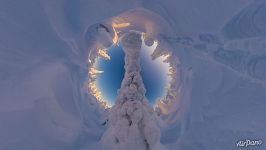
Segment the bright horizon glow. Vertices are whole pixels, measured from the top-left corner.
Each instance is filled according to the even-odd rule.
[[[141,50],[141,62],[142,72],[148,72],[146,71],[151,70],[157,74],[157,72],[160,76],[158,79],[158,75],[155,80],[160,80],[162,85],[163,89],[159,89],[161,90],[156,92],[158,92],[156,97],[152,96],[149,96],[148,90],[146,93],[146,97],[152,97],[152,100],[149,100],[152,105],[153,105],[156,103],[157,99],[165,96],[167,91],[167,86],[168,88],[171,79],[169,75],[170,66],[169,63],[164,62],[165,58],[166,57],[161,56],[156,58],[153,60],[151,56],[158,45],[158,43],[159,42],[155,41],[152,46],[146,46],[143,39]],[[148,82],[146,82],[150,80],[148,79],[144,79],[143,81],[145,86],[145,88],[147,84],[151,84]],[[153,78],[153,74],[152,77],[150,78]],[[149,81],[151,82],[153,82],[154,81]],[[145,77],[146,76],[142,77],[145,78]],[[155,81],[158,82],[160,81]]]
[[[151,62],[152,60],[154,64],[158,66],[160,70],[166,73],[164,77],[165,77],[166,84],[167,83],[171,82],[169,81],[171,80],[169,75],[167,74],[170,74],[169,68],[170,70],[170,64],[165,62],[164,62],[167,57],[168,56],[160,56],[156,58],[153,61],[151,56],[158,44],[158,43],[156,40],[153,45],[149,47],[150,46],[145,45],[143,41],[142,45],[142,49],[142,53],[146,53],[145,54],[150,56],[149,58]],[[143,51],[143,50],[145,50],[147,51]]]

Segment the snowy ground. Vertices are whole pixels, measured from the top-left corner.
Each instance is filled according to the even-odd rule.
[[[250,146],[246,149],[266,149],[266,108],[266,4],[265,0],[204,0],[200,1],[194,0],[167,1],[151,0],[130,0],[126,1],[118,0],[79,0],[75,1],[51,0],[0,0],[0,7],[0,150],[93,150],[99,149],[98,144],[108,126],[107,115],[109,110],[104,110],[94,97],[88,95],[84,84],[87,78],[87,61],[90,45],[86,38],[92,39],[97,36],[90,31],[84,36],[85,31],[92,28],[98,23],[105,22],[119,15],[134,20],[139,30],[149,26],[153,27],[147,31],[148,38],[159,39],[162,43],[158,53],[163,52],[164,48],[168,48],[178,59],[171,59],[171,63],[178,64],[180,71],[177,77],[183,87],[173,87],[180,98],[167,108],[166,113],[158,118],[161,135],[160,143],[168,150],[224,150],[237,149],[236,143],[241,140],[263,140],[262,146]],[[134,8],[144,8],[135,10],[135,14],[128,13]],[[148,18],[148,24],[142,24],[143,20]],[[144,15],[133,16],[139,12]]]

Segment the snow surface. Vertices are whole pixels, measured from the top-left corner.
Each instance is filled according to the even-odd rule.
[[[152,57],[158,57],[165,54],[172,54],[167,60],[173,68],[172,84],[169,89],[169,94],[158,105],[156,111],[159,116],[154,116],[160,135],[160,142],[154,145],[153,149],[182,150],[219,150],[236,149],[236,144],[239,140],[252,139],[260,139],[266,142],[266,66],[266,0],[204,0],[200,1],[196,0],[163,1],[157,0],[130,0],[126,1],[118,0],[78,0],[74,1],[54,0],[0,0],[0,135],[0,150],[95,150],[101,147],[101,139],[107,134],[112,126],[108,114],[112,114],[112,109],[104,109],[101,104],[87,91],[88,69],[91,65],[88,61],[88,57],[93,61],[97,54],[97,49],[111,46],[114,33],[111,27],[112,20],[129,21],[134,25],[120,32],[125,33],[131,29],[146,32],[145,43],[150,46],[155,39],[160,43]],[[106,33],[104,29],[95,30],[102,23],[111,31]],[[131,135],[133,139],[139,136],[135,125]],[[265,142],[260,146],[249,148],[266,150]],[[154,118],[148,115],[148,120]]]

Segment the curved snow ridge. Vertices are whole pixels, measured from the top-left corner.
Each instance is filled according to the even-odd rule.
[[[250,81],[265,85],[266,83],[266,70],[264,66],[266,59],[265,54],[266,38],[264,37],[246,38],[242,39],[225,41],[221,35],[217,34],[205,33],[188,37],[174,37],[168,36],[164,37],[165,40],[175,47],[179,47],[176,52],[180,59],[183,64],[189,63],[185,58],[187,54],[186,50],[197,53],[196,57],[200,57],[205,60],[213,61],[222,65],[231,70],[232,70],[241,76],[249,79]]]
[[[265,37],[266,35],[266,2],[262,0],[258,1],[255,1],[255,2],[244,9],[229,21],[224,27],[222,31],[226,38],[231,39],[245,38],[258,37]]]

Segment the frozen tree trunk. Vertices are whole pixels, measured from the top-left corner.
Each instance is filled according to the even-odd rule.
[[[125,74],[120,90],[118,91],[118,95],[116,103],[111,110],[109,127],[103,136],[101,142],[103,149],[108,150],[151,150],[159,143],[160,135],[160,131],[156,124],[155,115],[154,111],[149,105],[145,97],[145,89],[140,73],[141,69],[140,64],[140,51],[142,42],[141,38],[141,34],[136,32],[129,32],[123,36],[122,41],[122,46],[125,52]]]

